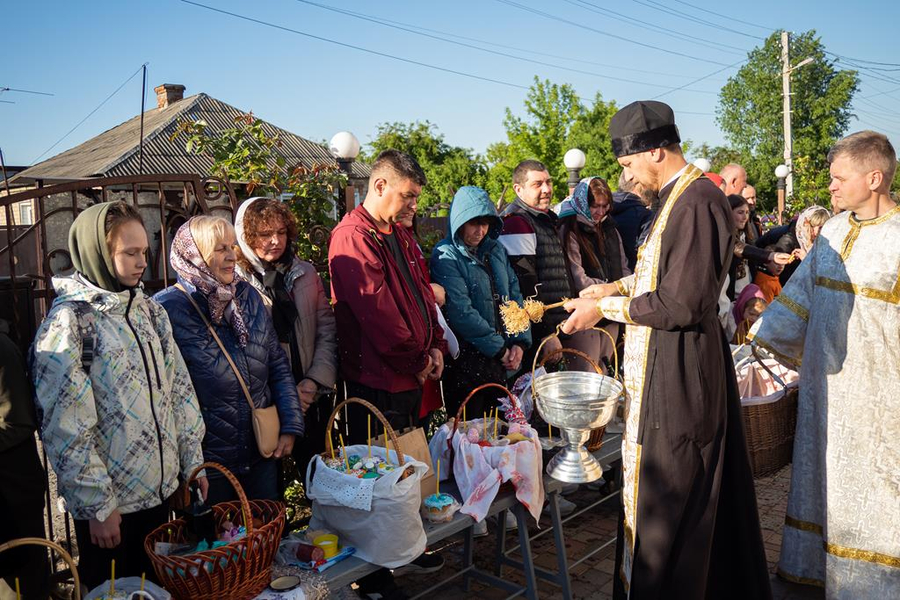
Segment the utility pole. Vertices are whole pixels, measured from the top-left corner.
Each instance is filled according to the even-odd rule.
[[[786,191],[786,195],[789,199],[792,195],[793,186],[792,183],[792,136],[791,113],[791,71],[789,47],[790,43],[790,33],[782,30],[781,35],[782,51],[781,56],[782,60],[783,106],[784,154],[784,163],[788,168],[788,173],[785,181]]]

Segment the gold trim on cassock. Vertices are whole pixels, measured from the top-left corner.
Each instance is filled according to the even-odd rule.
[[[808,322],[809,318],[809,310],[784,294],[782,293],[775,298],[775,301],[780,303],[804,321]]]
[[[860,234],[861,228],[858,222],[854,222],[854,220],[850,218],[850,228],[841,245],[841,250],[840,254],[842,261],[846,262],[849,257],[854,245]]]
[[[795,529],[812,533],[822,536],[823,534],[823,527],[820,525],[815,523],[794,518],[789,515],[785,515],[785,525]]]
[[[900,557],[893,556],[872,551],[850,548],[831,543],[824,542],[825,551],[829,554],[837,557],[883,565],[895,568],[900,568]]]
[[[747,337],[747,342],[752,342],[763,348],[770,353],[781,362],[787,362],[789,366],[794,366],[799,369],[802,365],[802,360],[801,358],[789,356],[778,351],[768,342],[751,331]]]
[[[849,282],[836,280],[829,278],[818,276],[815,285],[837,291],[848,293],[894,304],[900,303],[900,277],[895,285],[893,290],[881,290],[873,288],[863,287]]]
[[[654,291],[657,287],[662,238],[671,212],[678,199],[687,187],[703,174],[694,165],[689,165],[679,178],[655,220],[644,244],[640,247],[634,273],[622,285],[629,290],[621,309],[623,317],[627,315],[626,343],[624,363],[626,389],[628,393],[626,403],[627,408],[626,429],[622,442],[622,458],[625,481],[631,483],[623,486],[624,524],[625,543],[620,575],[626,590],[630,590],[637,525],[637,496],[640,483],[641,447],[637,442],[637,432],[640,426],[640,415],[652,332],[651,328],[634,323],[625,308],[634,297]],[[610,302],[604,302],[601,312],[607,314]]]

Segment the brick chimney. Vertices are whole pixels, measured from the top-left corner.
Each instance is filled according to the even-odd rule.
[[[185,86],[178,84],[163,84],[154,88],[157,95],[157,105],[160,110],[183,99],[184,95]]]

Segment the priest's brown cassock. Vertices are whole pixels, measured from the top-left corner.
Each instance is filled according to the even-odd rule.
[[[598,305],[605,317],[627,324],[624,366],[627,398],[626,430],[623,439],[623,471],[624,535],[620,535],[617,549],[621,580],[615,596],[635,599],[771,599],[767,565],[762,542],[753,481],[746,450],[738,390],[727,341],[717,317],[717,300],[733,254],[733,228],[730,208],[724,194],[695,167],[688,164],[675,182],[670,182],[660,191],[661,206],[646,242],[639,251],[635,274],[617,282],[621,295],[602,299]]]

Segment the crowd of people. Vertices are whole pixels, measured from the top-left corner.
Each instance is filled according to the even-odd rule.
[[[450,205],[448,233],[426,259],[410,226],[427,176],[412,156],[396,150],[383,151],[373,163],[366,198],[334,227],[329,246],[330,294],[314,268],[293,250],[299,232],[292,212],[277,199],[251,198],[241,203],[233,223],[216,216],[194,216],[176,232],[169,256],[178,282],[149,298],[141,285],[150,243],[139,211],[122,201],[94,205],[78,214],[68,235],[74,274],[53,279],[56,297],[34,340],[31,374],[37,413],[22,360],[14,359],[3,334],[0,414],[15,427],[0,427],[0,477],[25,483],[16,492],[0,491],[4,504],[23,517],[4,532],[7,537],[43,536],[41,471],[32,433],[37,429],[74,522],[82,581],[91,588],[105,581],[113,558],[121,575],[153,574],[142,540],[168,518],[168,499],[204,461],[219,462],[235,475],[250,499],[281,499],[280,459],[292,456],[300,472],[325,446],[325,427],[335,390],[373,403],[396,429],[419,425],[440,389],[450,416],[474,387],[489,382],[509,385],[538,359],[559,360],[560,348],[576,349],[591,360],[570,359],[568,369],[608,368],[616,343],[624,340],[624,369],[629,405],[625,416],[623,510],[619,537],[617,593],[643,599],[679,590],[680,597],[770,597],[769,586],[728,343],[760,341],[777,356],[806,357],[830,344],[798,329],[814,323],[813,291],[830,245],[816,242],[835,221],[825,207],[811,206],[783,227],[763,231],[745,169],[734,163],[707,175],[685,162],[671,109],[659,102],[637,102],[622,109],[609,125],[614,151],[623,169],[614,192],[600,176],[582,179],[559,206],[552,206],[554,181],[544,163],[523,160],[511,176],[516,199],[500,212],[486,190],[468,185],[457,190]],[[568,300],[567,310],[550,311],[528,331],[510,335],[500,319],[500,304],[530,298],[549,304]],[[871,133],[866,144],[837,146],[832,177],[843,183],[887,151]],[[23,551],[16,562],[29,599],[46,596],[46,561]],[[236,498],[224,476],[210,470],[197,479],[201,495],[212,504]],[[882,179],[864,188],[881,195],[875,223],[898,213],[883,197],[894,171],[878,163]],[[254,434],[255,411],[270,409],[278,424],[278,437],[269,446]],[[367,413],[353,405],[347,412],[347,443],[366,443]],[[894,441],[880,472],[897,499],[900,462]],[[402,597],[386,571],[361,582],[361,590]],[[830,522],[805,488],[790,500],[821,511],[808,517],[820,530]],[[833,568],[804,539],[818,582]],[[864,214],[834,191],[858,236]],[[471,399],[470,415],[496,407],[496,392]],[[411,566],[423,573],[441,568],[440,557],[426,553]],[[827,357],[819,361],[831,378],[841,375]],[[824,469],[819,453],[804,467]],[[885,557],[898,538],[885,535]],[[550,336],[539,357],[534,356],[539,341]]]

